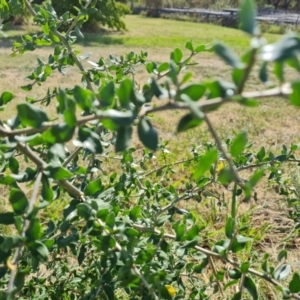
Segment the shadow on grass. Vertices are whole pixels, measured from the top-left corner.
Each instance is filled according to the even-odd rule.
[[[0,34],[0,48],[11,48],[14,42],[16,41],[20,42],[21,40],[21,36],[25,35],[26,34],[31,34],[35,33],[31,31],[26,29],[26,26],[21,25],[19,26],[14,26],[10,24],[6,24],[3,26],[3,30]]]
[[[100,32],[92,33],[88,32],[84,33],[84,39],[77,38],[76,44],[84,46],[95,46],[95,44],[104,45],[123,45],[125,37],[122,36],[122,32],[113,31],[105,30],[101,30]],[[31,35],[37,33],[31,30],[29,31],[26,30],[26,27],[22,26],[12,26],[3,31],[4,35],[0,35],[0,48],[11,48],[15,41],[22,42],[21,37],[27,34]]]
[[[84,39],[77,39],[76,43],[85,46],[95,46],[95,44],[104,45],[123,45],[125,37],[120,36],[120,33],[113,34],[109,34],[105,33],[104,34],[94,33],[84,33]]]

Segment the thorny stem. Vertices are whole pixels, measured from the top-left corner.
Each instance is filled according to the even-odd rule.
[[[26,217],[31,214],[34,208],[35,202],[36,202],[38,198],[39,188],[42,178],[42,171],[40,170],[36,178],[31,198],[30,199],[28,209],[26,215],[27,216],[23,216],[23,226],[21,234],[21,236],[23,239],[28,228],[29,228],[30,222]],[[16,250],[16,251],[12,260],[12,265],[15,265],[14,266],[11,271],[10,277],[7,289],[7,295],[9,295],[12,291],[14,287],[14,284],[15,278],[17,274],[17,267],[18,261],[21,255],[24,246],[22,243]]]

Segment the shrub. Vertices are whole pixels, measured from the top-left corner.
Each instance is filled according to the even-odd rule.
[[[58,18],[49,4],[32,7],[28,1],[24,3],[43,33],[24,36],[21,42],[14,42],[12,54],[17,55],[44,45],[52,51],[46,62],[38,58],[38,67],[27,77],[31,82],[22,88],[24,93],[42,84],[56,71],[63,72],[66,67],[77,66],[82,82],[65,90],[59,87],[46,91],[43,99],[27,98],[16,106],[16,115],[0,122],[0,149],[1,169],[0,184],[6,188],[9,208],[0,213],[0,226],[11,229],[0,235],[0,299],[206,299],[217,293],[223,298],[242,299],[249,297],[259,299],[260,291],[265,281],[275,287],[271,295],[281,293],[285,299],[300,299],[300,274],[290,266],[288,245],[275,250],[279,256],[275,262],[258,247],[254,250],[255,238],[250,220],[239,214],[240,203],[257,199],[256,187],[264,178],[271,186],[276,184],[279,195],[284,195],[292,209],[291,216],[296,225],[291,234],[298,234],[299,222],[299,187],[285,178],[282,172],[283,164],[298,164],[297,154],[298,144],[282,147],[281,153],[275,154],[261,146],[259,150],[253,150],[245,132],[238,132],[223,143],[210,119],[209,112],[229,103],[251,107],[258,105],[258,99],[284,95],[294,107],[300,107],[300,82],[298,78],[284,83],[284,63],[300,72],[297,57],[300,51],[299,35],[290,34],[273,44],[266,45],[259,32],[255,19],[255,6],[252,0],[245,0],[240,7],[241,29],[251,38],[249,50],[241,57],[221,41],[212,47],[187,41],[185,49],[186,57],[180,48],[172,49],[169,61],[158,64],[147,60],[148,53],[141,51],[138,55],[131,51],[120,57],[110,55],[108,61],[101,57],[97,62],[88,61],[91,68],[86,69],[81,61],[89,59],[89,54],[80,55],[72,46],[76,38],[73,30],[87,13],[88,7],[79,11],[67,32],[59,32],[60,23],[69,19],[68,14]],[[202,143],[201,147],[191,146],[190,158],[168,164],[166,144],[160,140],[150,115],[170,110],[186,111],[174,126],[179,134],[205,123],[214,142]],[[232,82],[217,79],[206,82],[193,82],[191,73],[181,74],[182,69],[189,67],[193,57],[207,51],[213,52],[232,68]],[[226,208],[218,235],[205,221],[210,219],[215,222],[216,205],[198,216],[191,208],[181,206],[182,201],[201,201],[209,197],[216,200],[218,205]],[[260,58],[258,79],[266,85],[264,90],[248,92],[243,91],[258,57]],[[188,167],[191,175],[181,189],[168,180],[178,164]],[[141,65],[145,67],[151,78],[141,85],[133,80],[135,68]],[[113,172],[104,176],[102,168],[103,159],[120,161]],[[3,0],[0,9],[1,19],[6,19],[16,3]],[[139,156],[136,149],[129,147],[134,128],[144,148]],[[279,81],[278,87],[270,88],[268,64],[275,64],[274,75]],[[2,91],[0,98],[1,111],[14,97],[10,91]],[[49,205],[55,205],[55,218],[43,213]],[[153,158],[162,163],[153,169]],[[53,105],[55,112],[50,114],[47,107]],[[120,154],[116,157],[112,155],[112,147]],[[200,278],[204,272],[206,281]],[[214,195],[220,190],[220,197]]]
[[[122,20],[123,15],[131,13],[129,7],[125,4],[118,2],[114,0],[109,0],[105,1],[99,1],[98,0],[94,8],[87,12],[89,16],[87,21],[83,23],[83,30],[93,31],[97,30],[99,26],[106,26],[113,29],[122,30],[126,29],[125,24]],[[60,17],[68,11],[73,15],[77,15],[78,11],[77,8],[82,9],[80,4],[81,2],[77,0],[52,0],[52,5],[55,10]]]

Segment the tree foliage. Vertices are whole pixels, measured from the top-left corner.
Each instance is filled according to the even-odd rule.
[[[255,6],[252,0],[244,0],[240,12],[241,27],[249,36],[249,50],[241,57],[221,41],[212,46],[196,45],[190,39],[185,47],[189,53],[186,58],[179,47],[171,51],[169,61],[159,64],[148,60],[148,54],[142,51],[138,54],[131,52],[119,57],[110,54],[109,61],[101,57],[96,62],[88,61],[91,68],[85,69],[81,61],[89,59],[89,54],[79,54],[72,46],[80,32],[78,26],[95,7],[95,2],[79,9],[77,16],[71,17],[67,14],[57,15],[48,3],[33,7],[27,0],[20,2],[2,0],[0,7],[1,19],[27,8],[43,33],[24,36],[22,42],[14,42],[13,55],[21,55],[40,46],[49,46],[51,53],[46,61],[38,59],[37,67],[28,77],[30,83],[22,88],[25,92],[45,83],[50,76],[71,66],[77,66],[82,78],[81,83],[67,89],[57,88],[46,92],[42,99],[27,97],[16,105],[16,115],[0,122],[0,149],[1,169],[0,184],[6,187],[10,209],[0,213],[0,224],[5,228],[11,228],[11,234],[0,235],[0,276],[1,284],[0,299],[191,299],[205,299],[216,291],[233,299],[245,299],[244,292],[254,299],[258,299],[258,287],[264,279],[281,291],[285,299],[291,298],[300,299],[300,275],[289,266],[288,251],[284,249],[279,250],[277,263],[268,261],[268,255],[261,253],[261,265],[253,264],[251,246],[254,242],[248,223],[239,217],[239,202],[256,199],[255,188],[262,178],[268,176],[268,181],[281,183],[281,192],[293,202],[294,191],[282,183],[281,165],[287,162],[298,162],[295,154],[300,145],[284,146],[281,154],[268,153],[263,146],[257,151],[253,150],[245,133],[239,133],[224,146],[209,117],[209,112],[229,102],[250,107],[257,106],[258,100],[276,96],[286,97],[295,108],[300,106],[300,82],[297,78],[291,82],[284,82],[284,69],[285,63],[299,72],[298,56],[300,49],[300,37],[292,33],[273,44],[265,44],[255,20]],[[192,177],[181,190],[163,180],[166,175],[173,172],[173,164],[162,165],[159,169],[149,169],[154,155],[165,156],[167,152],[150,115],[167,110],[185,110],[186,114],[174,125],[180,133],[205,123],[215,143],[204,143],[201,149],[193,146],[191,159],[175,164],[189,164],[194,167]],[[223,229],[223,237],[219,240],[210,239],[213,233],[205,233],[205,225],[192,210],[180,208],[179,202],[192,200],[201,201],[214,185],[230,195],[230,209]],[[191,73],[181,76],[182,69],[192,65],[191,58],[207,51],[213,52],[232,68],[232,82],[217,80],[193,82]],[[256,60],[260,60],[259,80],[266,84],[266,90],[243,92]],[[120,171],[108,175],[105,181],[101,172],[102,158],[112,159],[112,146],[119,153]],[[53,202],[57,207],[63,198],[69,202],[59,213],[58,220],[42,214]],[[135,157],[135,149],[129,147],[134,128],[145,148],[141,157]],[[141,65],[147,69],[150,79],[140,86],[133,79],[135,68]],[[0,108],[5,110],[14,97],[10,91],[1,91]],[[268,65],[273,65],[278,84],[270,88]],[[204,272],[211,272],[209,283],[203,283],[198,276]],[[67,31],[60,31],[60,24],[66,21],[72,23]],[[51,116],[47,110],[48,105],[56,106],[56,117]],[[246,178],[242,178],[240,174],[245,169],[250,170]],[[299,214],[292,217],[299,223]],[[24,189],[31,186],[31,194]]]

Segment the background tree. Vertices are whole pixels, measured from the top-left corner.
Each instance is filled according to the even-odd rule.
[[[95,7],[89,11],[86,12],[88,16],[88,20],[86,22],[82,22],[83,29],[92,31],[97,29],[101,26],[107,26],[110,28],[120,30],[124,30],[126,26],[122,19],[123,15],[130,13],[130,10],[125,1],[105,0],[107,1],[97,1]],[[77,7],[80,11],[82,8],[82,2],[78,0],[52,0],[52,5],[55,10],[59,16],[62,16],[65,12],[69,11],[73,15],[77,15],[78,12]]]

